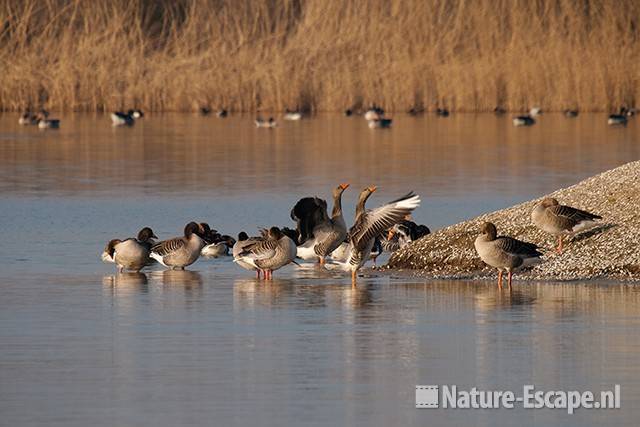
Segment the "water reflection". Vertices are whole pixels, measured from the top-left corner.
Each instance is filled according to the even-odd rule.
[[[148,188],[166,193],[204,192],[213,190],[218,195],[233,195],[294,188],[303,185],[313,191],[346,179],[357,188],[383,179],[390,191],[406,190],[405,182],[410,181],[417,192],[434,196],[493,190],[512,193],[532,192],[560,186],[592,171],[600,171],[639,157],[640,149],[635,142],[637,123],[633,122],[622,132],[613,132],[599,120],[601,116],[585,114],[570,122],[560,115],[547,115],[532,129],[514,129],[508,117],[498,118],[488,115],[459,115],[447,120],[438,120],[429,116],[419,119],[399,118],[391,132],[371,132],[362,121],[330,115],[320,116],[269,132],[261,132],[253,128],[249,117],[236,116],[226,120],[205,120],[189,115],[148,116],[134,129],[114,129],[108,126],[108,117],[76,115],[65,117],[63,129],[55,133],[38,133],[26,127],[19,128],[13,116],[0,115],[0,134],[5,140],[0,146],[0,192],[15,194],[57,192],[69,193],[110,192],[134,194]]]
[[[148,293],[149,292],[147,275],[140,272],[125,272],[103,276],[102,282],[105,289],[113,293],[120,291]]]

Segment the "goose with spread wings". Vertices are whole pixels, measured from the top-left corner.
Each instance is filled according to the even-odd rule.
[[[346,270],[351,271],[352,285],[356,285],[357,272],[365,263],[369,257],[376,238],[381,232],[394,226],[420,205],[420,197],[412,192],[398,199],[372,210],[365,210],[366,201],[376,189],[375,185],[366,188],[361,192],[356,209],[356,215],[355,222],[349,231],[350,252],[344,265]]]
[[[334,204],[331,217],[327,216],[327,202],[316,197],[309,197],[299,200],[291,211],[291,218],[297,222],[298,240],[301,244],[297,248],[297,257],[307,260],[318,260],[320,265],[324,265],[325,260],[345,239],[347,235],[347,229],[343,214],[341,201],[343,192],[348,188],[349,184],[340,184],[333,191]]]

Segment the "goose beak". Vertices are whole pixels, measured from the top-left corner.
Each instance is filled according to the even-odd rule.
[[[346,190],[349,186],[351,184],[345,183],[340,184],[339,186],[342,190]]]
[[[154,234],[152,234],[151,237],[152,238],[158,239],[158,237]]]
[[[368,190],[372,193],[376,191],[377,187],[375,186],[370,186],[369,188],[368,186]]]
[[[388,234],[387,240],[391,240],[395,234],[395,230],[391,229]]]

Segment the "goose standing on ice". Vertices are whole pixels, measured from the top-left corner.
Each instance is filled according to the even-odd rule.
[[[294,261],[296,256],[296,246],[294,241],[283,233],[278,227],[272,227],[268,230],[266,238],[248,244],[241,249],[234,257],[234,261],[241,265],[246,264],[256,269],[264,272],[264,279],[272,279],[272,272]]]
[[[554,198],[545,198],[533,208],[531,215],[533,223],[541,230],[558,237],[558,243],[557,252],[562,253],[564,235],[571,235],[591,228],[597,224],[597,220],[602,219],[601,216],[565,205],[560,205],[558,201]]]
[[[265,238],[261,236],[259,237],[249,237],[246,232],[243,231],[239,233],[238,238],[232,249],[232,253],[235,263],[244,268],[248,270],[256,271],[256,278],[260,279],[261,270],[251,263],[244,261],[240,254],[242,254],[245,248],[251,245],[256,242],[265,240]]]
[[[502,279],[503,271],[508,271],[508,284],[510,290],[513,272],[523,267],[541,262],[542,253],[538,251],[537,245],[519,240],[508,236],[497,236],[497,230],[494,224],[488,222],[483,224],[480,235],[476,239],[474,243],[475,248],[482,261],[488,265],[498,269],[498,286],[502,289]]]
[[[173,269],[182,269],[192,264],[199,258],[201,251],[205,244],[202,238],[203,234],[202,227],[198,224],[194,222],[190,222],[185,227],[183,236],[174,238],[157,243],[152,247],[150,256],[166,267]]]
[[[156,237],[150,227],[145,227],[139,231],[137,238],[129,238],[125,240],[113,239],[107,245],[102,255],[102,260],[106,262],[111,262],[117,264],[120,273],[127,269],[137,272],[149,263],[150,259],[150,251]]]
[[[304,198],[298,201],[291,212],[291,218],[298,223],[298,239],[301,243],[297,248],[297,257],[307,260],[318,259],[320,265],[324,265],[326,257],[330,255],[345,239],[347,235],[347,229],[343,214],[341,200],[343,192],[348,188],[349,184],[340,184],[333,191],[334,202],[331,217],[328,216],[326,201],[313,197]]]
[[[420,203],[420,198],[412,192],[398,199],[372,210],[365,210],[365,202],[376,189],[375,185],[364,189],[360,194],[356,209],[355,222],[349,231],[349,237],[350,251],[346,261],[343,266],[346,270],[351,271],[352,285],[356,285],[357,272],[365,263],[370,255],[377,236],[384,230],[391,228],[418,207]]]

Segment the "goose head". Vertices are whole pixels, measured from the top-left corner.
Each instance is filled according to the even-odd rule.
[[[195,222],[192,221],[185,226],[184,233],[184,237],[189,238],[194,234],[200,237],[204,236],[203,235],[203,230],[199,224]]]
[[[268,237],[274,240],[280,240],[284,235],[281,230],[277,227],[274,226],[270,228],[268,232]]]
[[[340,197],[343,193],[349,186],[349,184],[347,183],[341,183],[343,184],[339,184],[333,191],[333,197],[335,198]]]
[[[481,229],[481,233],[485,236],[486,236],[488,241],[492,241],[496,239],[497,235],[497,230],[494,224],[490,222],[486,222],[482,225]]]
[[[550,207],[559,205],[559,202],[554,198],[544,198],[540,204],[540,206],[541,206],[546,209]]]
[[[123,242],[119,239],[114,239],[110,241],[109,241],[105,249],[105,252],[113,259],[115,251],[115,246],[120,243]]]
[[[248,240],[249,237],[248,236],[246,232],[243,231],[238,234],[238,241],[243,241]]]
[[[156,239],[158,238],[154,233],[150,227],[144,227],[144,228],[140,230],[137,236],[137,240],[141,242],[148,242],[152,240],[152,239]]]

